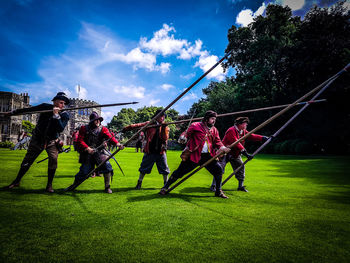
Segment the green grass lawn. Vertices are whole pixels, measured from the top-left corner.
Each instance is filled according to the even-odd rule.
[[[116,173],[112,185],[113,195],[104,194],[103,177],[90,178],[73,193],[63,193],[62,190],[72,183],[79,167],[77,152],[63,153],[59,156],[59,164],[54,183],[55,194],[45,194],[47,162],[33,165],[21,182],[21,187],[10,191],[0,191],[0,262],[221,262],[350,262],[350,157],[319,157],[260,155],[246,165],[248,193],[238,192],[236,179],[232,178],[223,188],[229,199],[216,198],[209,190],[212,177],[204,168],[165,197],[157,195],[163,182],[155,166],[151,175],[145,175],[142,191],[134,190],[138,176],[138,170],[142,157],[142,153],[136,153],[129,147],[116,155],[127,176],[122,176],[116,165],[112,163]],[[0,187],[7,185],[15,178],[25,151],[13,151],[2,149],[0,153]],[[168,161],[171,171],[176,169],[180,161],[180,152],[168,151]],[[224,179],[233,171],[228,164]],[[44,152],[38,159],[46,157]]]

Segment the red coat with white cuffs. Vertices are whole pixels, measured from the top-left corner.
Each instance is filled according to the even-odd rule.
[[[208,148],[211,156],[215,156],[216,150],[224,146],[224,145],[219,136],[219,133],[216,127],[212,127],[210,130],[201,122],[196,122],[191,124],[186,133],[182,133],[188,140],[186,147],[191,151],[193,151],[190,156],[190,160],[196,163],[200,161],[201,157],[201,153],[205,142],[205,136],[207,136]]]
[[[231,126],[226,132],[222,142],[227,147],[235,142],[248,133],[248,131],[246,130],[242,130],[240,134],[236,126]],[[244,148],[245,140],[242,140],[242,141],[235,145],[228,154],[234,158],[236,158],[239,156],[241,152]],[[262,141],[263,136],[255,134],[251,134],[247,139],[247,140],[254,141]]]

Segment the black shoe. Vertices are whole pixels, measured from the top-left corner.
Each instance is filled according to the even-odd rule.
[[[75,186],[77,185],[73,184],[63,190],[65,192],[72,191],[77,187]]]
[[[159,193],[161,195],[166,195],[167,193],[167,189],[164,188],[163,187]]]
[[[226,199],[228,199],[228,198],[221,189],[220,191],[215,193],[215,196],[218,197]]]
[[[12,189],[16,187],[19,187],[20,185],[20,183],[16,183],[14,182],[9,185],[2,188],[5,190],[7,190]]]
[[[241,186],[243,187],[239,187],[238,186],[237,191],[250,192],[244,187],[246,186]]]
[[[142,185],[142,181],[138,181],[136,187],[135,188],[136,190],[140,190]]]
[[[216,186],[212,185],[211,184],[210,191],[215,192],[216,192]]]

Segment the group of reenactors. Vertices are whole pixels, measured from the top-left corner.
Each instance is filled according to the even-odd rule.
[[[223,139],[219,138],[219,133],[215,125],[217,114],[210,110],[206,112],[201,122],[193,122],[180,137],[180,141],[187,145],[181,155],[182,162],[169,178],[170,170],[168,166],[166,152],[169,135],[169,128],[164,122],[167,114],[158,109],[154,116],[159,115],[152,126],[145,129],[145,133],[139,136],[138,140],[144,140],[143,157],[139,170],[139,177],[135,189],[141,189],[145,174],[150,174],[155,163],[160,174],[162,174],[164,185],[158,194],[166,195],[170,186],[192,170],[212,159],[216,154],[221,154],[221,158],[213,160],[204,167],[213,175],[213,181],[210,190],[214,191],[216,197],[228,198],[222,190],[222,177],[226,164],[230,163],[234,171],[243,164],[241,156],[245,156],[250,160],[253,156],[246,152],[244,139],[231,149],[227,147],[244,136],[247,132],[247,126],[250,120],[246,117],[239,117],[235,120],[234,125],[227,130]],[[28,112],[46,110],[53,110],[49,112],[41,113],[36,126],[26,154],[21,164],[20,169],[14,181],[5,188],[10,189],[19,186],[22,178],[42,151],[46,150],[48,157],[48,178],[46,191],[50,193],[54,192],[52,184],[56,169],[59,150],[59,136],[68,123],[69,114],[62,109],[71,102],[64,92],[59,92],[52,100],[53,104],[44,103],[34,107],[15,110],[7,114],[24,114]],[[93,111],[89,117],[90,121],[87,125],[80,127],[74,146],[80,154],[79,161],[81,165],[72,185],[65,189],[65,191],[72,191],[82,183],[95,168],[99,166],[98,172],[104,176],[105,193],[112,193],[110,186],[111,178],[113,174],[112,166],[108,160],[110,152],[106,149],[107,145],[112,145],[122,150],[124,147],[107,128],[101,125],[103,118]],[[238,181],[238,191],[248,192],[244,185],[245,171],[243,166],[235,175]],[[122,132],[144,127],[148,122],[133,124],[123,128]],[[265,142],[269,137],[252,134],[246,139],[254,141]]]

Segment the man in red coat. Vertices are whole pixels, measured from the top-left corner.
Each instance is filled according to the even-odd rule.
[[[100,163],[108,157],[108,153],[104,150],[105,144],[105,140],[109,140],[110,143],[115,145],[121,149],[125,148],[112,136],[107,128],[101,125],[103,118],[99,116],[97,112],[93,112],[89,116],[90,120],[89,124],[81,127],[79,131],[79,134],[77,142],[77,147],[80,154],[79,162],[81,163],[80,171],[75,175],[75,180],[72,185],[65,189],[67,191],[71,191],[75,189],[79,184],[81,182],[85,180],[87,175]],[[113,173],[113,168],[108,160],[106,163],[99,168],[99,172],[104,174],[105,188],[105,192],[110,194],[113,192],[110,188],[110,180]],[[101,148],[99,149],[99,145]]]
[[[140,175],[135,189],[141,189],[143,179],[146,174],[151,174],[152,169],[155,162],[159,173],[163,175],[163,179],[164,185],[167,181],[170,171],[167,162],[166,152],[167,142],[169,135],[169,126],[161,125],[164,121],[166,117],[166,113],[164,113],[157,118],[155,124],[161,124],[157,127],[147,128],[145,132],[146,134],[146,143],[143,151],[144,155],[139,169]],[[146,121],[148,122],[133,124],[123,128],[123,132],[143,127],[150,122]],[[161,111],[159,108],[153,116],[157,116]]]
[[[210,110],[206,112],[202,122],[196,122],[190,125],[186,133],[187,143],[186,147],[184,151],[189,151],[190,154],[187,160],[184,157],[177,170],[174,171],[166,184],[165,184],[160,192],[161,195],[165,195],[167,190],[175,181],[191,171],[196,167],[206,162],[216,154],[216,150],[227,153],[231,150],[223,145],[220,139],[218,130],[214,126],[217,116],[216,112]],[[222,168],[216,160],[214,160],[205,167],[214,177],[217,185],[221,186],[222,174]],[[217,187],[215,194],[215,196],[223,198],[229,198],[222,192],[221,187]]]
[[[246,150],[244,146],[245,140],[244,140],[237,144],[236,144],[226,156],[224,156],[220,163],[224,171],[227,163],[229,162],[234,170],[241,166],[243,163],[241,156],[242,155],[246,156],[249,160],[253,158],[253,156],[249,154]],[[235,121],[235,125],[229,128],[226,132],[223,141],[224,145],[228,146],[232,144],[248,133],[247,128],[249,121],[249,117],[238,117]],[[245,177],[245,168],[244,166],[234,175],[239,182],[237,191],[241,191],[248,192],[248,191],[243,184]],[[251,134],[246,140],[254,141],[265,142],[268,138],[267,136],[263,136],[255,134]],[[213,180],[210,190],[214,191],[217,185],[215,181]]]

